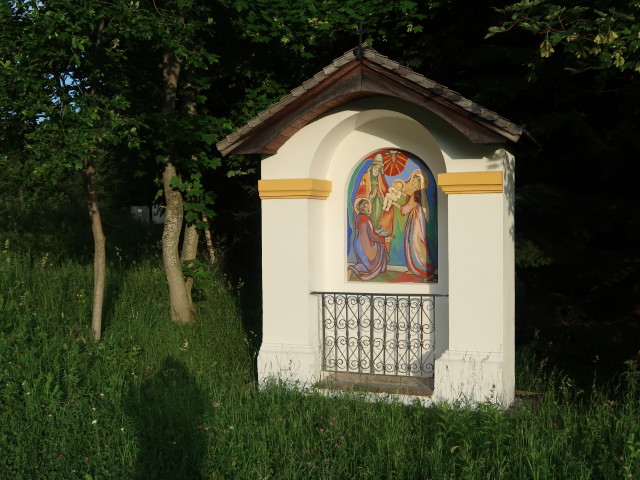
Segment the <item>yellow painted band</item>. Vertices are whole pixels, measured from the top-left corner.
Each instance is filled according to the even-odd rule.
[[[259,195],[261,199],[290,199],[303,198],[318,199],[325,200],[329,195],[332,188],[332,181],[309,178],[303,178],[301,179],[282,179],[260,180],[258,182]]]
[[[503,190],[503,172],[499,171],[493,171],[491,172],[470,172],[448,173],[438,174],[438,184],[442,189],[445,194],[465,194],[488,193],[501,193]]]

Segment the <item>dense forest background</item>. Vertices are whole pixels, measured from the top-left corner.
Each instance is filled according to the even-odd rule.
[[[109,243],[110,236],[119,234],[131,205],[150,205],[174,189],[183,196],[185,223],[203,227],[199,214],[207,215],[216,250],[216,264],[240,289],[248,329],[260,328],[260,215],[257,191],[259,159],[252,156],[221,158],[214,144],[357,44],[356,25],[362,20],[368,29],[366,40],[374,49],[525,127],[533,139],[510,147],[516,155],[517,342],[524,343],[534,339],[566,367],[620,370],[623,360],[638,358],[640,331],[640,270],[638,210],[640,76],[638,62],[640,7],[632,2],[611,0],[547,2],[538,0],[521,2],[453,0],[383,2],[258,0],[212,1],[203,6],[190,0],[83,2],[4,0],[1,9],[3,30],[0,34],[0,158],[0,213],[7,224],[41,238],[43,251],[47,249],[47,229],[65,229],[73,215],[85,215],[87,165],[93,165],[107,243],[107,259],[114,259],[117,253]],[[56,246],[66,255],[90,258],[94,250],[88,221],[86,231],[75,232],[68,244]],[[175,167],[177,173],[162,184],[168,165]],[[174,86],[168,77],[180,70]],[[131,229],[131,244],[139,241]]]

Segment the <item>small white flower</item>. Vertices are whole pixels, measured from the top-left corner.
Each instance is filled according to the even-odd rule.
[[[93,424],[97,424],[97,419],[93,419],[91,423]]]
[[[124,432],[124,426],[123,428],[122,426],[120,430]]]
[[[96,407],[92,407],[92,410],[95,411],[96,409]]]

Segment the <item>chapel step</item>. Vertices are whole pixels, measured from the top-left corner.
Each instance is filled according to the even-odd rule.
[[[432,396],[434,385],[434,379],[431,377],[418,377],[387,375],[376,375],[355,373],[335,372],[330,373],[325,373],[325,377],[317,384],[318,387],[342,390],[351,390],[367,392],[422,396]]]

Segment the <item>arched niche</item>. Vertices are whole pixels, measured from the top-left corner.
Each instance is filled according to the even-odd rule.
[[[336,288],[363,291],[371,287],[364,282],[348,282],[346,273],[347,253],[344,248],[348,241],[348,220],[345,214],[345,206],[351,201],[348,197],[348,184],[358,164],[365,160],[366,154],[385,148],[408,152],[422,161],[434,180],[430,186],[436,205],[434,215],[437,220],[437,257],[434,264],[447,265],[447,201],[441,190],[437,189],[435,179],[438,174],[446,172],[446,157],[432,133],[419,121],[396,110],[374,108],[367,111],[368,102],[360,101],[353,108],[338,112],[321,119],[309,126],[323,133],[316,149],[307,149],[314,152],[310,161],[295,154],[305,148],[304,137],[295,135],[282,148],[279,156],[300,162],[309,162],[309,176],[313,178],[331,178],[333,186],[331,195],[324,201],[309,206],[315,210],[310,225],[311,250],[315,253],[310,259],[311,289],[323,290]],[[446,294],[448,277],[446,269],[438,268],[438,283],[420,283],[388,284],[390,291],[415,293],[422,292]]]

